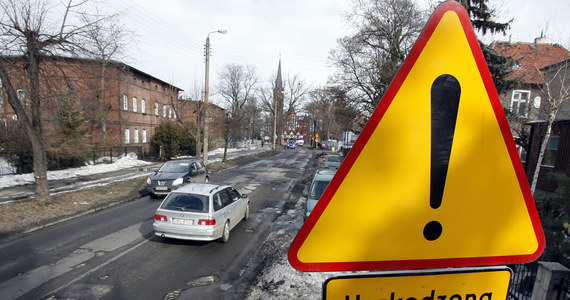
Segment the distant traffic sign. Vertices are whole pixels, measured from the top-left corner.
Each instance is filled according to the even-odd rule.
[[[301,271],[347,271],[430,268],[493,265],[528,262],[537,259],[544,247],[544,237],[532,195],[505,116],[482,52],[465,9],[455,1],[447,1],[437,8],[373,115],[289,249],[289,260],[292,266]]]
[[[422,300],[440,300],[444,299],[455,300],[481,300],[506,299],[511,275],[511,270],[505,267],[496,268],[441,270],[429,272],[399,273],[352,275],[330,278],[323,284],[323,300],[337,300],[379,299],[392,300],[409,299]]]

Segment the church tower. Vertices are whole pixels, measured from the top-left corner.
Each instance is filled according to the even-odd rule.
[[[279,62],[275,84],[273,92],[273,133],[274,141],[273,145],[277,146],[282,144],[283,125],[284,101],[284,92],[282,76],[281,69],[281,56]]]

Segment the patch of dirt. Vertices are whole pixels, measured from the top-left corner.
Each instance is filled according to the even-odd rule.
[[[91,213],[122,203],[128,202],[140,197],[146,183],[146,178],[144,177],[111,185],[98,187],[91,189],[55,195],[51,196],[49,201],[39,201],[34,199],[20,200],[8,204],[0,205],[0,239],[11,235],[25,233],[59,223],[63,221]],[[227,168],[243,164],[274,154],[273,150],[257,154],[245,156],[224,162],[208,164],[209,173],[216,173]]]

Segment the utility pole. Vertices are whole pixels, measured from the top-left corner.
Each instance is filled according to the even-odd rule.
[[[208,163],[208,154],[209,122],[208,104],[209,92],[209,74],[210,40],[209,35],[212,33],[217,33],[226,34],[228,30],[222,29],[210,32],[207,36],[205,50],[205,78],[204,101],[204,115],[205,119],[204,120],[204,146],[203,161],[206,166]]]
[[[277,149],[276,148],[276,135],[277,117],[277,101],[275,101],[274,106],[274,118],[273,135],[273,150]]]

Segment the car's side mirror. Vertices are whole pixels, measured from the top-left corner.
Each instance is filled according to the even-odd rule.
[[[306,198],[308,198],[308,193],[307,189],[304,189],[302,192],[302,196]]]
[[[241,195],[243,199],[244,198],[247,199],[248,197],[248,195],[247,194],[243,194]]]

